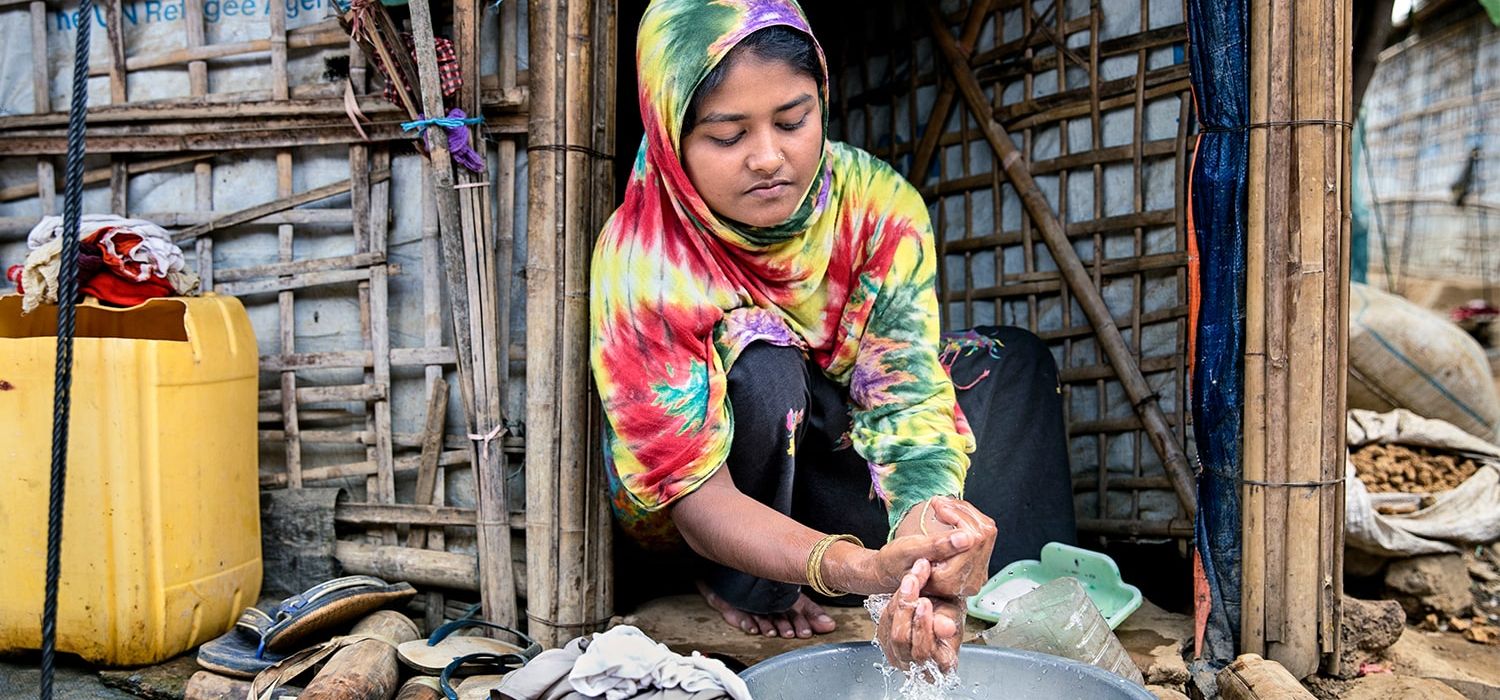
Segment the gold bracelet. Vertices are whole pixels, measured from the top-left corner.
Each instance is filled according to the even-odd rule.
[[[819,594],[829,598],[838,597],[846,594],[846,592],[837,591],[826,585],[822,576],[822,561],[828,549],[835,543],[839,541],[846,541],[863,549],[863,544],[857,537],[848,534],[826,535],[811,550],[807,563],[806,578],[810,587]]]

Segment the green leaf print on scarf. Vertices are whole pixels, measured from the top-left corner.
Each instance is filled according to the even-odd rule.
[[[684,381],[679,385],[670,384],[670,378],[675,377],[675,369],[669,364],[664,367],[669,380],[653,384],[651,388],[656,394],[654,405],[662,407],[669,416],[684,419],[676,434],[681,435],[694,432],[702,428],[707,414],[708,392],[708,375],[704,364],[694,360],[690,365]]]

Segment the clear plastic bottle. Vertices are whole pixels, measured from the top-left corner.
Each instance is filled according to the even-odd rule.
[[[1097,666],[1139,684],[1144,684],[1142,674],[1078,581],[1070,577],[1063,577],[1052,581],[1008,603],[1000,614],[998,623],[980,635],[985,644],[1050,654]]]

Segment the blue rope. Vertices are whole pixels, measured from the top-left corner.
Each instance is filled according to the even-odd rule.
[[[430,126],[439,126],[449,130],[469,125],[482,124],[485,120],[481,117],[470,117],[462,119],[444,117],[432,119],[424,119],[401,123],[404,133],[416,130],[424,131]]]

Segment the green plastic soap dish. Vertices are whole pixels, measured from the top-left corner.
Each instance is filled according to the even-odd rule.
[[[1012,562],[990,579],[968,602],[968,615],[989,622],[997,622],[999,613],[1006,603],[1044,584],[1061,577],[1072,577],[1077,579],[1113,630],[1141,606],[1142,594],[1137,587],[1123,582],[1117,565],[1110,557],[1104,554],[1053,541],[1042,548],[1040,560],[1023,560]]]

